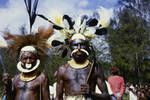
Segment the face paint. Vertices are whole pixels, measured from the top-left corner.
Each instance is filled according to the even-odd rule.
[[[37,61],[36,54],[32,52],[26,52],[22,53],[22,54],[20,58],[21,64],[21,66],[26,69],[31,69],[33,65],[34,66],[36,63],[36,59]]]
[[[82,50],[78,49],[77,51],[72,53],[72,56],[74,60],[78,63],[83,63],[87,60],[88,56],[88,54]]]
[[[74,59],[76,63],[80,63],[80,64],[85,62],[88,58],[90,51],[89,47],[89,43],[88,40],[86,40],[85,36],[81,34],[74,34],[71,39],[70,42],[70,46],[72,51],[71,55],[73,59]]]
[[[86,49],[87,47],[87,43],[88,45],[87,41],[80,39],[74,39],[76,40],[72,40],[70,45],[72,50],[77,49]]]

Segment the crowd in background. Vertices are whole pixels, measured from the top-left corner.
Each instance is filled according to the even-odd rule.
[[[150,100],[150,84],[145,84],[143,85],[139,84],[141,85],[131,83],[127,83],[126,85],[126,89],[125,92],[128,96],[128,99],[131,100]]]

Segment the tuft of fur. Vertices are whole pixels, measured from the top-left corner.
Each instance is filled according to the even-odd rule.
[[[47,41],[48,37],[52,36],[53,32],[54,31],[50,31],[50,28],[48,31],[43,29],[44,30],[40,31],[39,32],[34,34],[34,33],[26,35],[11,35],[13,34],[8,33],[12,36],[14,37],[10,39],[12,40],[12,41],[10,45],[9,46],[9,51],[12,56],[12,53],[15,57],[19,55],[17,54],[19,54],[22,47],[27,46],[33,46],[37,49],[38,53],[39,56],[43,56],[46,55],[47,51],[49,46],[48,47]],[[49,30],[49,34],[48,32]]]

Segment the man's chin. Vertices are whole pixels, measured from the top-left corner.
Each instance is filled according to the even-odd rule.
[[[83,59],[85,60],[81,59],[83,60],[75,59],[74,60],[75,62],[80,64],[84,63],[87,59]]]

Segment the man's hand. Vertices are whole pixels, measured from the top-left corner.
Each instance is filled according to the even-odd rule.
[[[117,100],[121,100],[121,96],[119,92],[115,95],[117,96]]]
[[[117,97],[117,100],[122,100],[121,97]]]
[[[89,85],[87,84],[81,84],[81,92],[84,94],[89,94],[90,90],[89,89]]]
[[[8,73],[4,73],[2,77],[2,82],[3,82],[5,86],[11,85],[11,78],[9,74]]]

